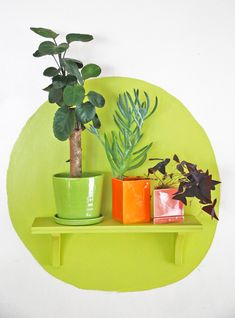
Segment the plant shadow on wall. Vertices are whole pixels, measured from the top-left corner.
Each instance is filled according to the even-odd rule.
[[[55,137],[61,141],[69,139],[70,145],[70,174],[65,173],[61,173],[54,175],[53,179],[57,212],[56,221],[65,224],[71,220],[77,220],[77,224],[88,224],[100,222],[103,219],[100,213],[103,179],[103,173],[82,173],[82,159],[81,136],[83,130],[86,129],[85,125],[91,122],[96,129],[100,128],[101,124],[97,112],[97,108],[102,108],[105,104],[105,99],[100,93],[93,91],[86,92],[84,86],[85,81],[90,78],[99,76],[101,72],[101,68],[95,64],[90,64],[84,65],[80,60],[73,58],[68,58],[66,54],[72,42],[88,42],[93,40],[93,36],[88,34],[70,33],[66,35],[66,42],[57,43],[58,34],[50,29],[32,27],[31,30],[41,36],[50,40],[43,41],[33,55],[36,57],[51,56],[54,60],[56,66],[51,66],[44,70],[43,75],[51,78],[51,84],[44,89],[48,94],[48,99],[50,103],[56,103],[59,107],[54,116],[53,129]]]

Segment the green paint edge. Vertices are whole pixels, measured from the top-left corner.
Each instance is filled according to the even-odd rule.
[[[175,236],[171,234],[143,234],[130,235],[111,234],[108,242],[102,234],[76,235],[68,235],[62,239],[62,266],[57,269],[52,268],[50,264],[51,250],[51,241],[49,235],[32,235],[30,229],[35,216],[53,216],[54,204],[51,200],[52,188],[47,181],[55,167],[56,172],[65,171],[64,159],[68,159],[67,152],[68,148],[65,143],[57,142],[52,135],[52,130],[48,131],[50,120],[56,107],[45,103],[39,109],[27,122],[15,145],[11,155],[7,176],[7,186],[9,210],[12,223],[18,235],[23,242],[42,267],[48,272],[59,279],[80,288],[86,289],[126,291],[140,291],[164,286],[179,281],[191,273],[200,263],[207,253],[212,243],[216,228],[216,222],[211,221],[210,217],[201,213],[196,204],[192,206],[193,213],[203,225],[203,234],[198,233],[188,237],[185,243],[185,258],[186,264],[179,266],[174,265],[173,260],[174,252],[173,248]],[[174,97],[158,87],[140,80],[120,77],[110,77],[87,81],[87,87],[108,94],[108,102],[113,108],[115,101],[115,96],[119,91],[136,87],[146,89],[153,100],[155,94],[159,95],[161,108],[154,118],[150,119],[145,131],[145,143],[152,139],[153,128],[149,131],[152,122],[157,121],[154,133],[159,133],[158,129],[162,129],[160,139],[171,140],[166,131],[166,118],[168,118],[168,125],[171,112],[177,110],[177,114],[174,113],[174,120],[179,116],[185,116],[192,125],[198,136],[195,140],[194,145],[200,140],[203,153],[199,151],[196,159],[194,150],[177,152],[181,157],[187,154],[187,158],[198,162],[204,167],[209,167],[215,179],[219,179],[219,174],[214,154],[210,143],[203,129],[193,118],[189,111]],[[34,191],[30,194],[25,191],[24,187],[19,187],[17,176],[21,177],[22,168],[26,169],[29,162],[28,156],[35,151],[38,158],[38,148],[32,143],[32,128],[39,128],[48,132],[49,143],[53,148],[52,158],[48,159],[50,168],[39,188],[39,192],[43,193],[43,187],[48,190],[43,197],[49,212],[40,210],[38,205],[42,203]],[[106,175],[106,188],[110,176],[109,168],[102,149],[95,140],[91,140],[95,136],[85,135],[83,144],[93,145],[103,159],[103,168]],[[101,171],[99,164],[91,160],[85,164],[85,169]],[[103,208],[110,216],[110,191],[108,192],[109,199],[103,202]],[[29,190],[34,190],[35,182],[24,177],[24,184],[29,186]],[[100,111],[100,119],[110,123],[111,115],[106,111],[103,115]],[[166,155],[166,146],[159,143],[157,148],[161,156]],[[54,167],[51,163],[58,153],[61,157],[61,161]],[[33,166],[30,170],[32,175],[39,177],[37,169]],[[220,193],[219,186],[214,193],[219,200]],[[175,140],[171,150],[173,155],[177,146]],[[84,156],[89,151],[89,147],[84,149]],[[45,151],[48,155],[48,149],[43,142],[41,146],[46,147]],[[34,136],[34,141],[41,141]],[[179,147],[187,148],[185,144]],[[41,117],[45,119],[40,123]],[[141,172],[147,168],[136,171]],[[178,125],[176,129],[182,129]],[[29,201],[33,198],[34,202]],[[32,209],[35,204],[36,208]]]

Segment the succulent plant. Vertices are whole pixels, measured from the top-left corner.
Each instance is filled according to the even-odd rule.
[[[139,149],[136,148],[143,137],[142,128],[145,121],[147,119],[156,111],[158,103],[157,96],[155,99],[155,103],[152,109],[150,109],[150,100],[148,94],[144,91],[144,100],[141,100],[138,88],[134,90],[134,97],[128,91],[119,95],[117,103],[117,108],[113,117],[116,126],[118,130],[116,131],[112,131],[109,137],[105,132],[104,136],[101,136],[96,128],[91,125],[89,130],[98,137],[105,149],[106,154],[112,170],[113,176],[120,179],[123,179],[128,171],[136,169],[142,165],[146,161],[148,152],[152,145],[151,143]]]

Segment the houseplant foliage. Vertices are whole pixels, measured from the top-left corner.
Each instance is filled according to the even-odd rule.
[[[151,110],[150,99],[148,95],[145,91],[144,94],[145,99],[141,101],[139,90],[134,88],[133,97],[128,91],[119,95],[117,103],[117,109],[113,117],[115,123],[118,131],[111,131],[110,137],[105,133],[102,137],[95,126],[96,125],[91,125],[89,129],[91,133],[97,136],[104,147],[114,177],[123,180],[127,172],[138,168],[146,161],[148,152],[152,145],[151,143],[141,148],[137,149],[139,143],[143,137],[142,127],[146,119],[153,115],[157,108],[158,102],[157,96],[155,99],[155,103]]]
[[[158,160],[159,162],[155,165],[148,169],[148,175],[154,175],[157,182],[158,183],[157,188],[166,188],[173,185],[177,185],[177,191],[173,195],[173,199],[181,201],[185,205],[187,205],[187,200],[191,198],[197,198],[199,202],[202,206],[202,211],[208,214],[213,218],[219,220],[215,212],[215,207],[217,199],[212,200],[212,191],[215,190],[215,186],[221,182],[219,181],[213,180],[211,175],[208,170],[204,171],[196,166],[197,165],[184,160],[181,161],[177,155],[173,155],[173,161],[175,164],[175,171],[167,174],[166,168],[171,161],[170,158],[162,159],[157,158],[152,160]]]
[[[82,173],[82,160],[81,133],[85,129],[85,125],[92,122],[92,125],[98,129],[101,125],[96,109],[104,106],[105,100],[103,96],[97,92],[93,91],[86,92],[84,86],[85,81],[90,78],[99,76],[101,72],[101,68],[95,64],[88,64],[84,65],[81,61],[74,58],[68,58],[66,54],[72,42],[88,42],[93,40],[93,36],[88,34],[70,33],[66,35],[66,42],[58,43],[57,40],[59,34],[49,29],[32,27],[31,30],[37,34],[47,39],[41,43],[36,51],[33,55],[36,57],[51,56],[55,62],[55,66],[50,66],[44,70],[43,75],[50,78],[51,82],[44,90],[48,92],[48,99],[50,103],[56,103],[58,108],[54,115],[53,126],[54,136],[61,141],[69,139],[70,145],[70,176],[66,173],[58,173],[53,176],[53,181],[55,200],[57,212],[54,218],[57,223],[68,225],[83,225],[92,224],[100,222],[104,217],[100,215],[103,180],[103,174],[99,173]]]
[[[147,158],[147,154],[152,145],[152,142],[142,147],[138,147],[143,138],[142,128],[145,121],[147,119],[155,113],[158,103],[157,97],[155,97],[155,103],[152,108],[150,104],[150,98],[146,92],[143,92],[143,100],[138,89],[134,89],[132,96],[128,91],[119,95],[117,102],[117,108],[113,118],[118,131],[113,131],[109,134],[100,135],[96,127],[91,126],[90,131],[98,137],[104,148],[113,173],[112,184],[112,212],[113,218],[125,224],[136,223],[149,222],[151,217],[150,208],[150,181],[143,178],[127,177],[127,172],[134,170],[141,166]]]
[[[70,143],[70,177],[82,177],[82,162],[81,133],[85,128],[85,124],[91,123],[97,130],[101,125],[96,109],[104,106],[105,100],[103,96],[97,92],[93,91],[86,92],[84,86],[85,81],[90,78],[99,76],[101,72],[101,68],[95,64],[88,64],[84,65],[81,61],[74,58],[68,58],[66,54],[72,42],[88,42],[93,40],[93,36],[88,34],[72,33],[66,34],[66,42],[58,43],[57,40],[59,34],[49,29],[31,27],[31,30],[37,34],[47,39],[41,43],[33,55],[35,57],[51,56],[54,60],[56,66],[50,66],[44,70],[43,75],[49,77],[52,83],[43,90],[48,91],[48,99],[50,103],[56,103],[59,107],[55,114],[53,124],[53,129],[55,137],[62,141],[69,139]]]

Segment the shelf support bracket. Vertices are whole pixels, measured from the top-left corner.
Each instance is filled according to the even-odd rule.
[[[61,234],[52,234],[52,266],[55,267],[59,267],[61,264]]]
[[[178,265],[182,265],[183,263],[183,258],[184,244],[186,233],[179,233],[179,231],[176,235],[175,248],[175,264]]]

